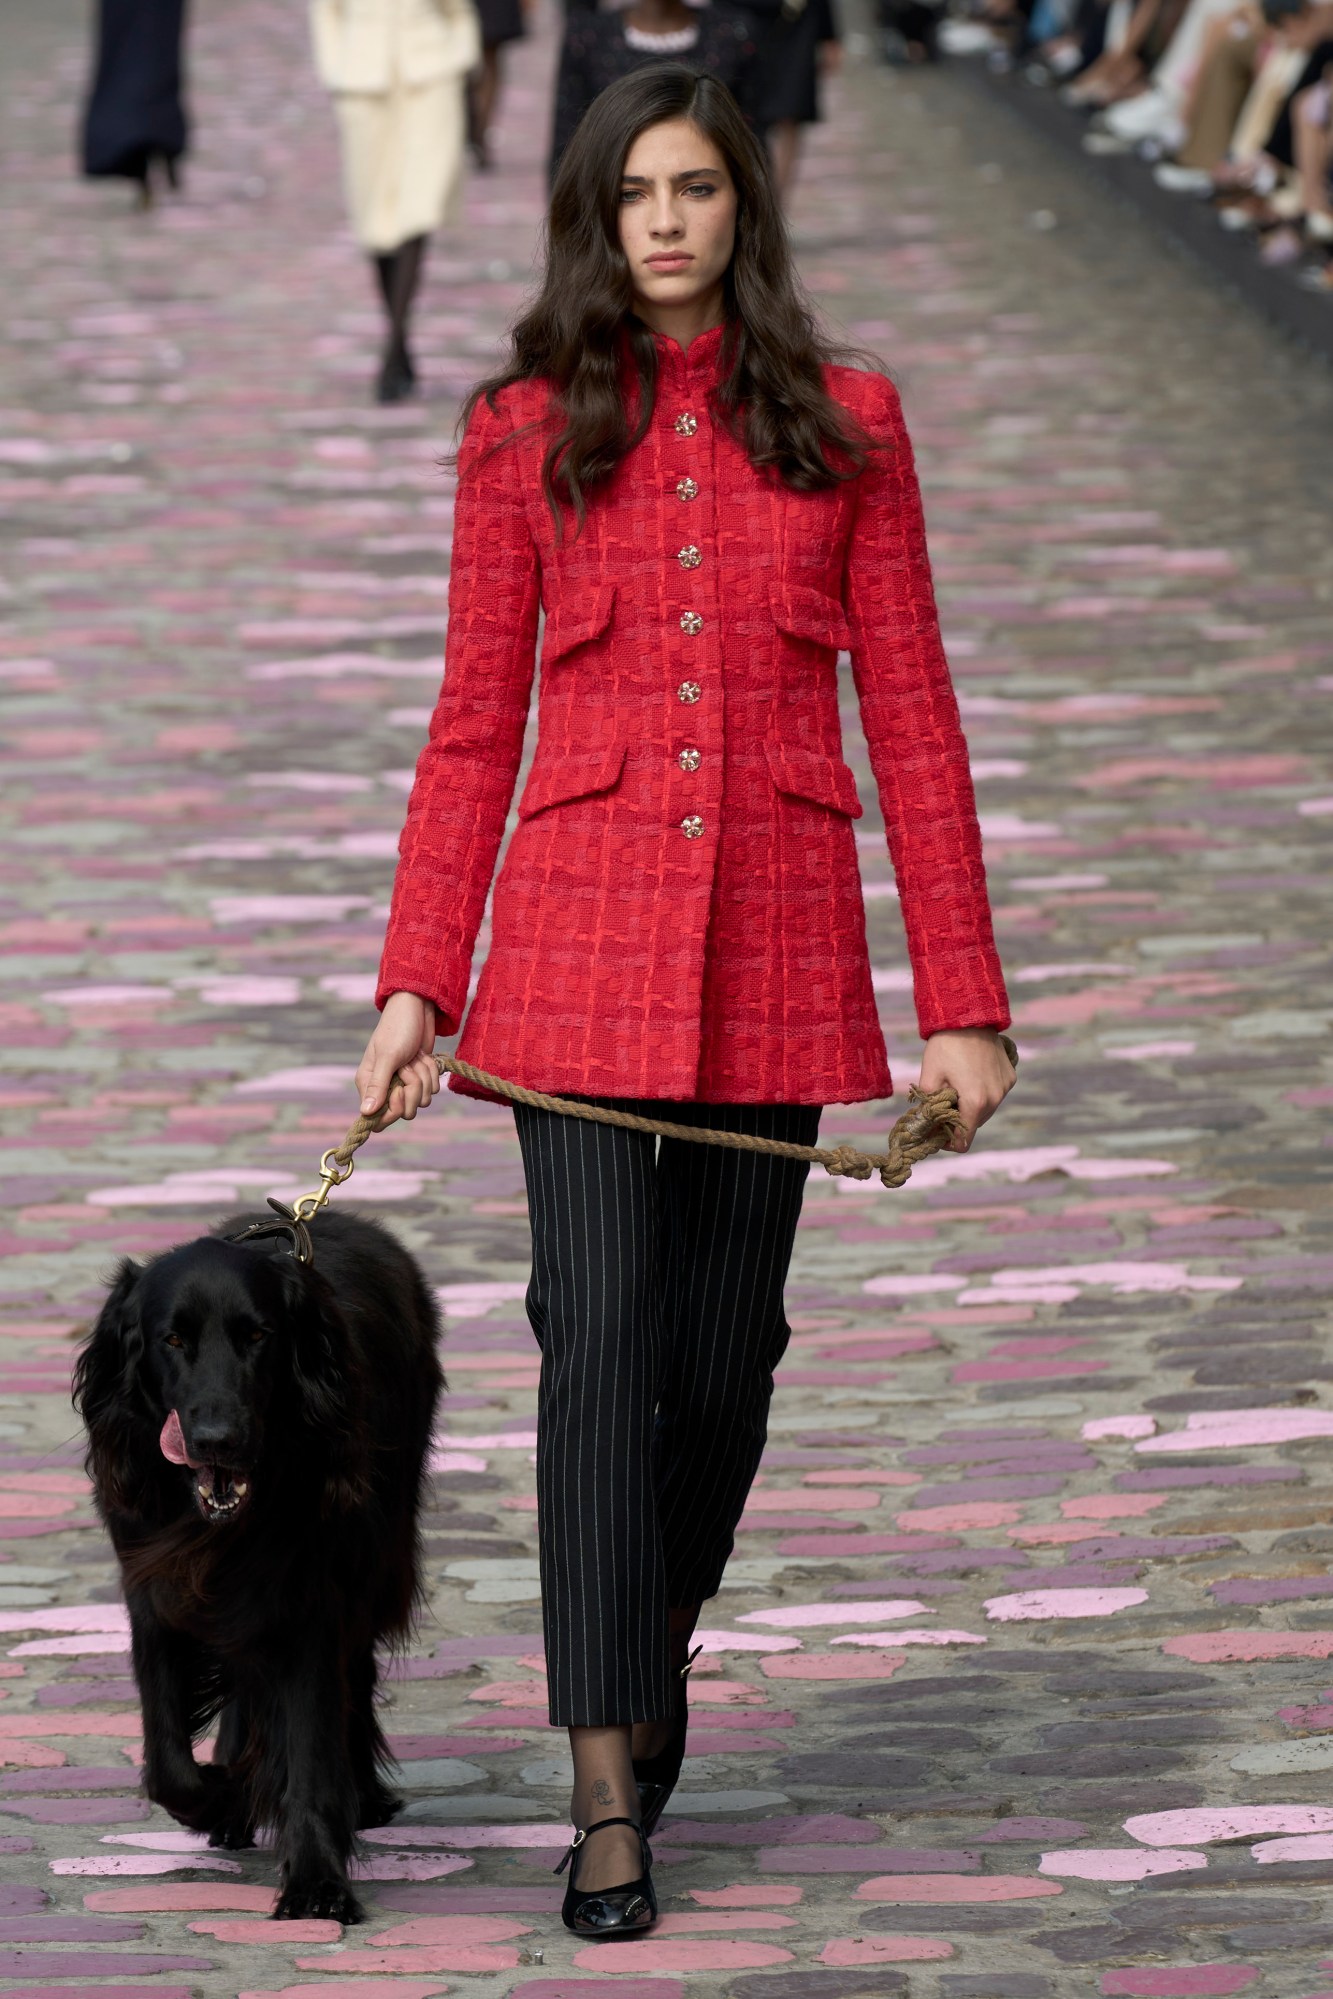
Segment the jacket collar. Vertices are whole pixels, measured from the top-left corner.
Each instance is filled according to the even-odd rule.
[[[658,358],[659,377],[664,379],[686,381],[696,385],[706,382],[710,384],[717,378],[722,348],[727,329],[724,323],[698,335],[685,350],[673,337],[657,332],[653,336]]]

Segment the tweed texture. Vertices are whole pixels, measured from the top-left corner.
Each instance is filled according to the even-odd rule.
[[[710,406],[722,334],[713,331],[683,350],[660,337],[657,399],[648,431],[590,507],[584,531],[558,538],[539,485],[547,421],[545,387],[523,383],[474,414],[460,456],[445,676],[407,811],[377,999],[405,989],[434,1000],[444,1035],[455,1032],[465,1009],[471,961],[518,772],[534,670],[539,607],[545,612],[536,752],[494,897],[491,946],[458,1051],[467,1060],[535,1088],[702,1101],[825,1103],[880,1098],[892,1087],[872,988],[853,823],[863,809],[842,751],[836,656],[848,648],[901,899],[922,1034],[1010,1019],[992,931],[967,753],[938,628],[917,479],[896,393],[882,376],[832,368],[829,387],[884,447],[856,481],[806,495],[755,469]]]

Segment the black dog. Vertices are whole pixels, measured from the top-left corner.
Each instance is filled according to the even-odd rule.
[[[361,1919],[346,1873],[357,1827],[384,1823],[400,1805],[382,1781],[391,1757],[375,1716],[376,1644],[406,1636],[420,1595],[418,1516],[440,1379],[436,1303],[412,1257],[378,1224],[341,1212],[319,1214],[310,1225],[313,1264],[297,1261],[293,1231],[273,1231],[273,1218],[243,1215],[141,1267],[126,1259],[75,1369],[75,1400],[89,1432],[88,1469],[121,1566],[143,1715],[145,1792],[186,1826],[209,1832],[213,1846],[247,1846],[259,1824],[275,1827],[281,1887],[277,1916]],[[191,1741],[220,1716],[214,1763],[197,1765]],[[250,1242],[226,1240],[259,1221],[268,1231]]]

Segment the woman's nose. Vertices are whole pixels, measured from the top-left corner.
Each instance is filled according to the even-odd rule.
[[[674,206],[664,199],[656,208],[651,219],[651,233],[656,237],[673,237],[681,233],[682,225]]]

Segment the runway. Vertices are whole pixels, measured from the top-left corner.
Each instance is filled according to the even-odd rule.
[[[532,1462],[537,1355],[522,1312],[529,1234],[510,1116],[456,1097],[367,1146],[344,1200],[388,1220],[441,1287],[449,1387],[427,1543],[433,1596],[387,1717],[411,1803],[367,1844],[367,1926],[269,1926],[271,1858],[205,1855],[136,1794],[138,1719],[110,1553],[95,1522],[67,1393],[72,1343],[116,1261],[198,1234],[231,1206],[304,1191],[350,1120],[406,789],[438,683],[450,542],[453,417],[531,281],[553,46],[550,8],[512,63],[492,174],[471,179],[462,227],[433,244],[419,328],[424,398],[389,412],[371,406],[378,311],[341,210],[332,115],[310,72],[303,10],[267,0],[201,0],[191,28],[196,152],[181,196],[137,215],[123,189],[78,183],[69,161],[86,56],[73,0],[14,0],[0,171],[0,503],[7,523],[0,609],[0,1133],[0,1984],[8,1993],[523,1998],[1056,1999],[1086,1993],[1311,1999],[1333,1986],[1333,1473],[1330,837],[1333,826],[1329,377],[950,71],[903,75],[855,54],[810,149],[792,220],[805,279],[821,306],[900,381],[921,466],[943,619],[974,760],[993,898],[1023,1060],[1018,1089],[970,1155],[925,1165],[902,1192],[813,1178],[798,1239],[769,1448],[692,1686],[691,1760],[655,1846],[664,1922],[614,1953],[563,1933],[551,1868],[567,1836],[565,1743],[545,1728]],[[859,826],[875,982],[900,1089],[918,1058],[903,937],[848,671],[844,732],[867,811]],[[879,1146],[901,1100],[829,1112],[821,1135]]]

